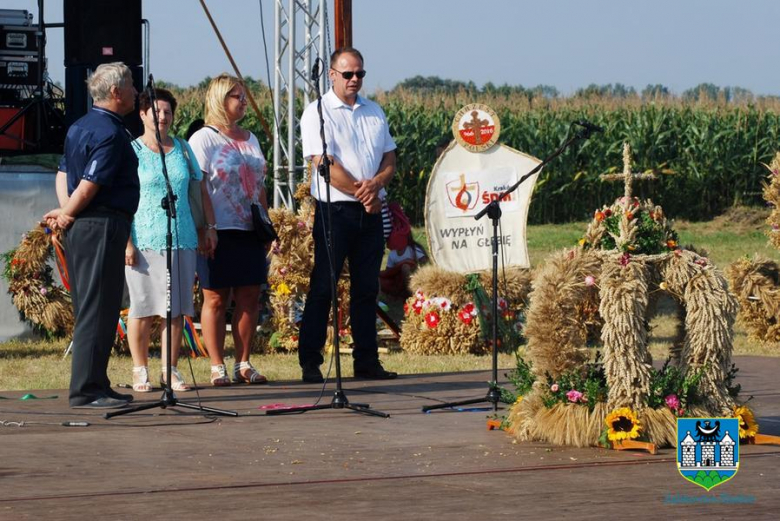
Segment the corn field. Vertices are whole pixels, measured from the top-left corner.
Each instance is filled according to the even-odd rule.
[[[622,143],[630,143],[634,158],[633,172],[651,171],[657,174],[657,180],[635,182],[634,193],[664,206],[667,215],[693,220],[709,219],[735,204],[762,205],[761,188],[767,172],[761,164],[770,162],[778,148],[780,128],[780,102],[772,99],[740,104],[708,101],[689,102],[667,97],[645,102],[638,98],[533,98],[518,94],[508,96],[481,94],[422,94],[399,89],[392,92],[378,92],[372,97],[383,106],[398,147],[398,170],[390,189],[390,197],[400,202],[417,226],[423,222],[425,189],[439,149],[450,141],[452,119],[459,108],[468,103],[485,103],[495,110],[501,121],[500,142],[541,159],[553,152],[565,140],[569,124],[575,120],[586,119],[605,128],[604,132],[574,146],[547,166],[539,176],[529,212],[529,224],[558,223],[590,218],[594,209],[622,194],[622,184],[601,181],[598,175],[622,171]],[[205,90],[201,88],[173,89],[180,102],[174,132],[182,135],[191,121],[202,116],[202,101]],[[272,159],[272,140],[266,133],[251,108],[243,124],[256,134],[270,164]],[[273,129],[273,113],[269,89],[257,85],[252,89],[265,120]]]

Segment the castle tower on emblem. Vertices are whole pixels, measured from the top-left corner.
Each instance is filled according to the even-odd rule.
[[[682,451],[682,467],[686,467],[691,468],[696,466],[696,442],[691,435],[689,430],[687,431],[687,435],[681,443]]]
[[[720,442],[721,455],[720,460],[721,465],[724,466],[730,467],[735,465],[734,460],[734,453],[735,441],[729,436],[729,432],[726,430],[724,437]]]

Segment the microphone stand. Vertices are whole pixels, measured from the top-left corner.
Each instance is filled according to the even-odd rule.
[[[574,123],[572,123],[567,132],[567,138],[561,146],[529,172],[523,176],[513,185],[500,194],[497,199],[492,201],[475,216],[475,220],[479,220],[486,215],[491,219],[493,232],[492,241],[492,314],[491,318],[492,334],[492,375],[486,397],[438,404],[421,407],[423,412],[445,408],[450,408],[481,403],[491,403],[494,411],[498,411],[498,406],[501,396],[501,390],[498,384],[498,256],[499,250],[498,231],[499,223],[502,213],[499,202],[513,192],[527,179],[538,172],[575,142],[586,139],[590,136],[594,129],[587,127],[583,127],[570,136]]]
[[[166,350],[167,357],[166,378],[163,387],[163,394],[159,401],[139,405],[107,413],[103,416],[107,419],[114,417],[159,407],[163,409],[176,406],[225,416],[239,416],[236,412],[207,407],[197,404],[192,404],[179,401],[171,387],[173,361],[171,357],[171,333],[172,313],[171,304],[172,242],[172,220],[176,218],[176,211],[175,202],[177,197],[173,192],[168,174],[165,153],[159,128],[159,121],[152,75],[150,73],[147,87],[149,94],[155,131],[155,135],[162,166],[162,173],[166,187],[166,194],[161,201],[161,206],[165,211],[167,219],[166,248]]]
[[[318,170],[319,174],[323,176],[326,187],[326,211],[327,217],[326,236],[326,246],[328,254],[331,284],[331,303],[333,344],[334,348],[332,356],[335,357],[336,389],[330,404],[319,404],[279,409],[266,410],[266,415],[277,415],[299,413],[304,413],[312,410],[335,409],[349,409],[367,415],[389,418],[389,414],[370,408],[369,404],[349,402],[342,388],[342,382],[340,358],[340,343],[338,322],[339,314],[337,287],[337,279],[338,275],[335,271],[333,263],[334,254],[333,245],[331,210],[331,194],[330,161],[327,155],[327,143],[325,138],[324,123],[322,112],[322,98],[320,90],[318,63],[320,59],[318,58],[312,76],[317,94],[317,109],[319,117],[320,135],[322,142],[322,155]]]

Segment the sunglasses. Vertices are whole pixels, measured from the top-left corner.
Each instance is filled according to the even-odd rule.
[[[247,101],[247,99],[245,95],[233,94],[228,94],[228,97],[238,100],[241,103],[243,103]]]
[[[351,80],[355,75],[359,79],[365,78],[366,74],[366,70],[360,70],[356,72],[350,71],[343,72],[332,68],[330,69],[340,74],[346,80]]]

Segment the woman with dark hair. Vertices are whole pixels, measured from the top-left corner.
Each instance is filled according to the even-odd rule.
[[[166,317],[166,252],[167,216],[161,204],[167,193],[149,93],[145,90],[139,98],[140,112],[144,133],[132,143],[139,161],[138,173],[141,189],[139,207],[134,219],[125,255],[125,275],[130,295],[130,306],[128,320],[128,340],[133,360],[133,390],[137,392],[152,392],[148,374],[148,352],[152,323],[155,316]],[[174,138],[168,134],[173,121],[177,103],[172,93],[164,89],[155,89],[155,104],[158,115],[158,126],[168,175],[175,198],[176,219],[172,221],[173,246],[171,264],[171,361],[167,361],[166,326],[164,319],[161,332],[162,350],[162,373],[159,382],[164,383],[168,363],[171,364],[171,386],[174,391],[186,391],[191,390],[176,367],[182,339],[183,315],[193,316],[194,312],[192,293],[198,245],[198,236],[188,198],[190,180],[200,181],[201,193],[207,229],[203,231],[202,250],[206,255],[213,255],[217,239],[213,226],[214,218],[213,211],[201,172],[193,153],[186,141]]]
[[[213,386],[226,386],[235,383],[263,384],[268,380],[250,364],[251,341],[256,332],[261,287],[267,280],[266,254],[268,245],[260,243],[253,230],[251,204],[260,204],[267,210],[267,201],[264,186],[266,162],[256,137],[250,132],[240,127],[239,122],[246,114],[247,102],[245,85],[237,78],[224,73],[212,80],[208,88],[205,103],[205,127],[196,132],[189,140],[205,178],[213,205],[219,242],[212,259],[199,256],[197,269],[204,297],[201,318],[203,336],[211,361],[211,381]],[[226,330],[226,310],[232,300],[236,303],[232,316],[232,332],[235,348],[235,362],[231,379],[228,375],[224,359],[224,346]]]

